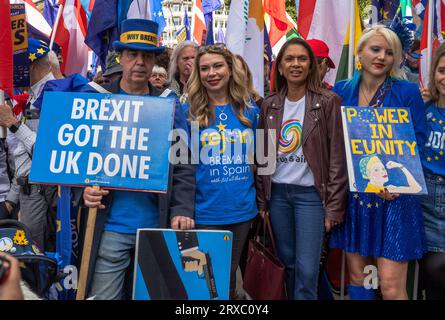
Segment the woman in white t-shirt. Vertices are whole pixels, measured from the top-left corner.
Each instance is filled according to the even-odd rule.
[[[324,235],[335,225],[342,222],[345,208],[347,185],[347,176],[340,109],[341,100],[336,94],[321,88],[315,56],[309,45],[303,39],[290,39],[281,49],[276,60],[274,78],[276,92],[265,99],[262,105],[259,122],[259,129],[264,129],[265,155],[273,160],[262,159],[262,154],[257,154],[258,163],[265,164],[258,170],[259,182],[257,186],[259,211],[270,215],[279,257],[286,267],[286,284],[289,299],[304,300],[317,300],[317,288],[320,260]],[[268,151],[270,145],[277,149]],[[275,143],[270,142],[275,137]],[[270,156],[275,152],[276,156]]]

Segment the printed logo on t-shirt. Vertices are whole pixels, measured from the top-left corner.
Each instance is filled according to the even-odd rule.
[[[282,154],[289,154],[293,153],[301,147],[302,143],[302,126],[299,120],[295,119],[290,119],[283,123],[281,127],[279,141],[279,152]]]

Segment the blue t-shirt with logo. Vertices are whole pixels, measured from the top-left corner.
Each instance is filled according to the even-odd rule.
[[[427,142],[425,145],[422,161],[425,170],[430,173],[445,176],[445,108],[439,108],[434,104],[429,104],[426,111],[427,123],[428,127],[427,132]]]
[[[240,122],[230,104],[226,105],[213,107],[215,112],[215,119],[213,124],[206,128],[199,128],[199,134],[196,126],[191,125],[191,144],[192,154],[195,159],[199,159],[196,169],[195,224],[213,225],[232,224],[248,221],[257,215],[256,193],[252,168],[255,145],[255,130],[257,129],[259,109],[256,105],[247,107],[244,115],[251,123],[251,127],[245,125]],[[185,104],[184,108],[187,115],[189,106]]]

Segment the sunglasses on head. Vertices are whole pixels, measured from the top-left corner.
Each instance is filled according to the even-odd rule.
[[[200,47],[198,51],[199,53],[208,52],[222,52],[227,50],[225,44],[221,43],[217,43],[217,44],[202,46]]]

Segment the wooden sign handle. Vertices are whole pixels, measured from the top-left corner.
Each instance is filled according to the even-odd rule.
[[[76,300],[83,300],[85,299],[88,274],[93,240],[97,214],[97,208],[90,208],[89,210],[86,230],[84,243],[83,247],[81,264],[79,274],[79,278],[77,291]],[[100,190],[100,186],[93,186],[93,190]]]

